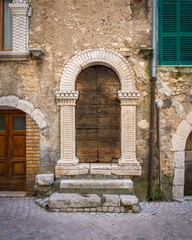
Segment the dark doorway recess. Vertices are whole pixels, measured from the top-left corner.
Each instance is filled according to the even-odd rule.
[[[103,162],[103,163],[115,161],[120,157],[120,104],[118,98],[118,91],[120,88],[119,80],[114,71],[109,68],[102,66],[92,66],[82,71],[79,76],[76,82],[76,88],[79,92],[79,100],[77,101],[76,112],[76,133],[77,155],[81,162]]]
[[[188,138],[186,143],[185,156],[185,182],[184,191],[184,195],[192,195],[192,132],[191,132]]]

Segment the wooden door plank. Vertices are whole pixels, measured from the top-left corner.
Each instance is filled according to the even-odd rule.
[[[97,66],[97,87],[98,121],[98,162],[111,162],[118,159],[120,156],[120,106],[117,94],[120,88],[120,84],[117,76],[111,69],[101,66]]]
[[[91,67],[84,70],[79,76],[76,82],[76,88],[79,92],[79,100],[77,101],[76,112],[76,140],[77,152],[77,156],[80,160],[80,162],[97,162],[97,107],[96,84],[96,67]]]

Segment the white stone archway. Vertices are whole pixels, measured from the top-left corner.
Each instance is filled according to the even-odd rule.
[[[83,51],[72,57],[64,68],[60,82],[60,91],[56,92],[57,103],[60,107],[60,159],[57,163],[56,170],[56,176],[58,177],[62,175],[82,174],[89,173],[93,174],[93,169],[95,166],[95,170],[98,174],[99,172],[98,166],[100,166],[103,173],[105,169],[107,173],[123,175],[141,175],[141,167],[136,158],[136,106],[140,98],[140,93],[136,90],[135,83],[136,81],[134,73],[128,61],[120,54],[112,50],[101,48],[91,49]],[[79,164],[79,161],[76,156],[75,129],[75,109],[76,101],[78,98],[78,91],[76,91],[75,86],[76,80],[80,72],[84,69],[93,65],[101,65],[106,66],[114,70],[119,78],[121,85],[121,89],[118,93],[118,96],[121,103],[121,156],[117,164]]]
[[[45,117],[41,110],[39,108],[35,108],[33,104],[28,101],[19,99],[18,97],[14,96],[2,96],[4,97],[0,97],[0,106],[6,107],[12,107],[21,110],[29,115],[37,124],[39,128],[39,129],[43,129],[47,127],[48,126],[46,122]]]
[[[187,139],[192,130],[192,113],[188,114],[185,120],[181,121],[177,129],[176,134],[173,135],[172,142],[173,159],[174,165],[174,171],[173,186],[172,195],[173,193],[173,198],[183,198],[184,196],[184,186],[185,166],[185,148]]]

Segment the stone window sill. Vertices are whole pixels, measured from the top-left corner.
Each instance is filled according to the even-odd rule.
[[[29,50],[24,52],[8,51],[0,51],[0,61],[26,61],[32,58],[32,59],[36,59],[41,58],[44,54],[43,50],[40,48],[30,48]]]
[[[30,53],[29,51],[23,52],[6,51],[5,51],[1,51],[0,54],[0,61],[13,61],[18,60],[16,61],[21,60],[19,61],[24,60],[25,60],[25,61],[29,59],[30,57]]]

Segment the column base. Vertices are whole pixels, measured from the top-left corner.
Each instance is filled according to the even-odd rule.
[[[115,173],[120,171],[122,175],[141,175],[141,169],[142,171],[140,164],[137,160],[120,158],[118,161],[118,166],[112,164],[113,173],[115,174]]]
[[[69,165],[63,164],[61,164],[63,163],[58,161],[56,167],[55,166],[55,171],[56,179],[61,179],[66,176],[72,176],[88,174],[89,172],[90,164],[88,163],[82,163],[78,165],[73,165],[67,164]]]
[[[73,166],[74,166],[79,164],[79,160],[76,156],[75,158],[70,160],[68,159],[59,159],[57,162],[57,166],[70,166],[68,165]]]

